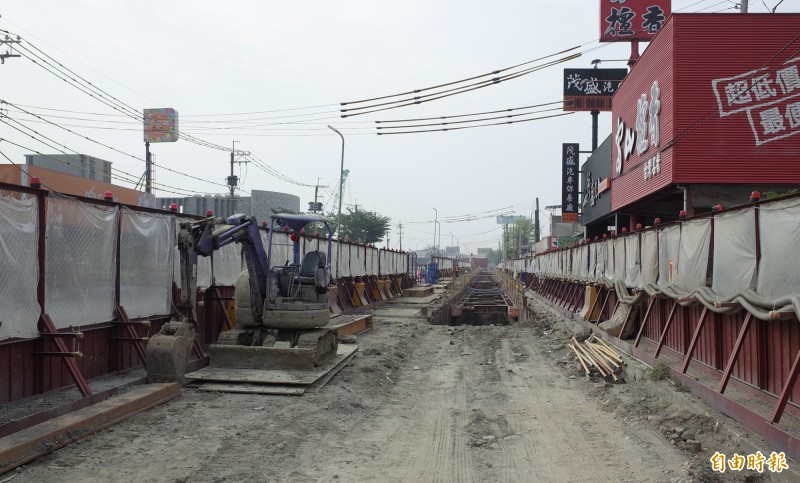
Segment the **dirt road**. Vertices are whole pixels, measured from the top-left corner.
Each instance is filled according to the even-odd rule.
[[[573,361],[567,363],[551,353],[554,340],[542,336],[542,321],[519,323],[511,326],[463,327],[429,326],[423,319],[389,307],[375,312],[375,328],[357,339],[361,353],[319,392],[299,397],[211,393],[188,388],[176,399],[32,463],[16,474],[15,482],[98,482],[121,481],[210,482],[233,481],[349,482],[370,481],[512,482],[609,481],[705,481],[695,473],[702,460],[671,444],[643,412],[627,414],[622,406],[615,409],[597,392],[615,391],[647,409],[631,384],[600,390],[580,375]]]

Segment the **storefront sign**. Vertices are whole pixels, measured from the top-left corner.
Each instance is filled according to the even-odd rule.
[[[615,140],[617,149],[616,174],[622,174],[623,164],[630,156],[635,148],[638,155],[646,153],[650,147],[658,147],[660,140],[660,90],[658,81],[654,81],[649,92],[649,98],[647,93],[642,93],[637,103],[636,128],[626,128],[623,118],[618,118],[617,130]]]
[[[563,111],[611,111],[611,100],[619,85],[628,73],[627,69],[609,69],[586,68],[582,69],[564,69],[564,76]]]
[[[152,143],[165,142],[176,142],[179,136],[178,125],[178,114],[176,110],[172,108],[159,108],[157,109],[144,109],[143,113],[144,123],[144,141]]]
[[[713,79],[712,88],[717,100],[720,117],[725,117],[742,112],[746,112],[757,146],[796,134],[800,131],[800,74],[798,70],[800,58],[795,58],[776,68],[766,68],[755,70],[732,77]]]
[[[579,176],[578,172],[579,148],[579,144],[575,143],[564,143],[562,146],[562,221],[573,220],[572,222],[577,222],[578,204],[578,184]]]
[[[609,42],[636,40],[650,40],[662,27],[671,13],[671,0],[600,0],[600,41]]]

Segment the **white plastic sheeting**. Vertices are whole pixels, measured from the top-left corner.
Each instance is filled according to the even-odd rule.
[[[777,298],[787,295],[800,293],[800,235],[800,199],[791,199],[762,204],[759,208],[759,219],[761,251],[761,255],[757,286],[758,293],[768,297]]]
[[[11,338],[32,338],[38,335],[37,323],[41,309],[37,301],[38,269],[38,207],[36,198],[22,200],[0,196],[0,320],[0,340]]]
[[[214,281],[216,285],[235,285],[238,278],[242,271],[248,269],[242,257],[242,248],[240,243],[231,243],[218,250],[213,253],[213,271]]]
[[[613,260],[614,274],[613,279],[618,280],[626,280],[626,240],[628,236],[623,237],[618,237],[612,240],[611,244],[613,248]]]
[[[588,277],[589,279],[593,279],[597,278],[597,253],[598,251],[597,244],[587,245],[589,262]]]
[[[721,297],[730,297],[747,290],[755,288],[756,272],[755,208],[748,208],[741,211],[720,214],[714,217],[714,254],[712,290]]]
[[[350,245],[350,250],[351,260],[350,264],[351,276],[356,277],[361,277],[366,274],[365,263],[365,248],[362,246],[354,245]]]
[[[624,263],[625,266],[617,269],[618,274],[622,270],[625,275],[624,280],[626,285],[629,287],[644,288],[641,279],[640,250],[639,235],[631,235],[624,237],[624,248],[625,252]],[[617,254],[618,260],[621,258]]]
[[[658,232],[651,230],[641,234],[641,246],[640,251],[641,273],[640,278],[642,287],[652,284],[656,284],[658,280],[659,270]]]
[[[680,234],[680,245],[677,268],[675,272],[676,278],[672,283],[680,290],[691,292],[700,287],[706,286],[707,278],[711,229],[711,218],[683,222]]]
[[[270,255],[270,267],[284,266],[288,263],[293,264],[293,243],[289,238],[289,233],[275,231],[272,235],[272,251]],[[265,250],[268,250],[268,245],[265,245]]]
[[[367,275],[374,276],[378,275],[379,253],[378,249],[374,248],[368,248],[367,251],[366,263],[366,267]]]
[[[332,278],[339,278],[339,271],[338,267],[340,255],[340,249],[341,245],[336,241],[332,241],[331,252],[331,260],[329,261],[330,267],[330,274]]]
[[[608,256],[608,242],[602,242],[593,244],[596,248],[596,255],[595,276],[597,279],[601,279],[605,278],[607,272],[606,268]]]
[[[57,328],[78,326],[109,321],[114,318],[117,226],[118,208],[95,207],[64,196],[52,194],[47,201],[45,308]]]
[[[380,270],[380,275],[387,275],[391,273],[390,264],[390,252],[381,249],[379,256]]]
[[[122,212],[120,232],[120,303],[130,317],[143,317],[158,314],[166,314],[171,313],[173,272],[175,251],[176,227],[174,216],[139,212],[123,207]]]
[[[351,262],[350,245],[346,243],[339,243],[340,247],[338,273],[339,277],[351,277]]]
[[[659,264],[659,272],[658,285],[665,286],[674,283],[680,247],[681,229],[680,225],[671,225],[659,231],[659,252],[658,256]]]

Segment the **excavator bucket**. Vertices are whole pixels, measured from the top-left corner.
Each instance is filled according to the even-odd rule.
[[[185,374],[194,335],[192,331],[185,329],[183,323],[172,321],[163,327],[161,332],[152,336],[148,342],[146,350],[146,365],[148,382],[152,383],[163,382],[177,382],[184,386],[186,382]]]

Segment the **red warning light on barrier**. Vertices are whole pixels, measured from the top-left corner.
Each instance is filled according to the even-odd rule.
[[[113,201],[113,193],[110,191],[106,191],[103,196],[104,200],[109,201]]]

